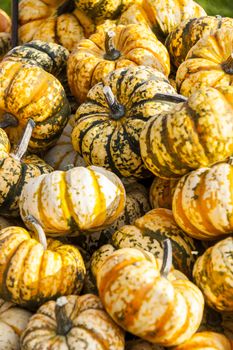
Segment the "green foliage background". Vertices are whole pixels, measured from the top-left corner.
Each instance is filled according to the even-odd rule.
[[[195,0],[199,3],[205,8],[206,12],[210,15],[220,15],[224,16],[233,17],[233,1],[231,0]],[[10,4],[11,0],[0,0],[0,8],[4,9],[6,11],[10,14]]]

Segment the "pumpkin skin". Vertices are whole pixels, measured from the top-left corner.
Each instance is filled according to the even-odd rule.
[[[0,268],[0,296],[6,300],[14,302],[28,308],[34,308],[48,300],[56,298],[62,295],[67,295],[80,292],[82,288],[86,270],[82,257],[78,249],[71,245],[65,245],[58,241],[48,238],[46,250],[42,244],[32,237],[30,233],[21,227],[11,226],[0,231],[0,258],[1,263]]]
[[[231,177],[233,166],[230,161],[229,163],[225,162],[216,164],[209,168],[201,168],[192,172],[181,178],[177,185],[173,198],[172,208],[175,220],[180,227],[190,236],[198,239],[207,240],[213,240],[225,235],[232,233],[233,229],[232,218],[231,185]]]
[[[6,12],[1,9],[0,10],[0,62],[6,53],[10,50],[11,46],[11,36],[10,32],[11,28],[11,21],[10,17],[6,14]]]
[[[158,208],[163,208],[172,209],[172,200],[175,189],[177,184],[177,180],[165,180],[161,178],[155,177],[151,186],[150,189],[149,197],[151,206],[153,209]]]
[[[232,283],[233,283],[232,276],[232,256],[233,238],[229,237],[217,243],[213,246],[207,249],[203,255],[198,258],[194,266],[193,272],[193,276],[196,283],[203,292],[207,304],[213,308],[218,311],[223,311],[232,312],[233,310]]]
[[[91,166],[89,167],[76,167],[65,172],[61,171],[55,171],[50,174],[37,177],[24,186],[21,196],[20,203],[20,211],[23,221],[30,214],[36,218],[47,234],[56,236],[66,234],[76,230],[95,230],[103,228],[113,223],[121,214],[124,209],[125,203],[125,192],[124,187],[119,178],[112,173],[100,167]]]
[[[196,286],[182,276],[169,273],[168,278],[163,277],[160,273],[159,266],[161,261],[148,252],[132,248],[124,248],[110,253],[110,250],[101,256],[98,256],[98,250],[94,255],[98,262],[94,267],[94,273],[96,276],[98,289],[100,298],[106,310],[113,319],[118,324],[124,329],[148,341],[164,346],[174,346],[179,344],[190,338],[198,328],[202,318],[204,301],[202,294]]]
[[[232,135],[233,131],[233,87],[228,86],[223,88],[216,89],[212,88],[204,88],[197,91],[191,95],[187,101],[179,104],[170,111],[151,118],[146,124],[141,133],[140,140],[140,148],[143,161],[147,168],[157,176],[167,179],[173,179],[178,178],[194,169],[202,167],[209,166],[214,163],[224,160],[233,153]],[[221,114],[218,113],[221,109]]]
[[[87,37],[94,32],[95,28],[94,22],[81,11],[73,6],[71,1],[69,2],[65,0],[51,1],[39,0],[35,1],[25,0],[21,0],[19,6],[19,22],[20,26],[19,31],[19,36],[22,43],[30,42],[32,40],[41,40],[52,43],[58,43],[65,47],[70,51],[71,51],[82,38]]]
[[[176,79],[177,87],[183,95],[188,96],[200,88],[208,86],[217,88],[226,86],[233,85],[233,27],[229,28],[226,27],[218,30],[200,40],[191,48],[186,57],[186,61],[181,64],[177,70]]]
[[[194,348],[197,350],[205,350],[203,349],[212,350],[232,350],[233,348],[233,341],[229,340],[225,335],[214,332],[200,332],[202,333],[197,333],[192,336],[188,341],[181,345],[174,348],[172,349],[175,350],[193,350]]]
[[[146,29],[142,30],[140,25],[136,24],[126,26],[118,25],[112,25],[109,30],[102,26],[99,27],[97,32],[88,39],[82,40],[71,54],[68,61],[68,80],[71,91],[79,103],[84,102],[91,87],[99,82],[108,74],[116,69],[131,66],[136,66],[140,65],[149,66],[158,70],[168,76],[170,71],[170,61],[169,56],[165,47],[150,31]]]
[[[0,32],[4,32],[9,33],[11,29],[11,20],[9,16],[8,16],[6,12],[1,9],[0,10]]]
[[[68,349],[79,350],[83,349],[88,350],[96,349],[101,350],[109,349],[114,350],[124,350],[124,333],[111,319],[104,310],[100,300],[97,296],[90,294],[80,296],[70,295],[66,297],[59,298],[56,305],[56,301],[50,301],[41,306],[38,310],[36,314],[32,316],[21,338],[21,350],[46,349],[53,348],[57,350]],[[60,299],[61,303],[65,299],[68,303],[59,307],[58,303]]]
[[[142,129],[148,119],[162,111],[166,111],[174,107],[174,101],[167,98],[163,99],[157,98],[157,93],[161,94],[166,93],[176,94],[166,78],[163,74],[149,67],[139,66],[135,67],[122,68],[114,71],[104,78],[102,83],[97,84],[89,91],[86,102],[79,107],[75,115],[76,123],[72,133],[72,143],[74,148],[83,158],[86,163],[104,167],[112,171],[121,177],[134,178],[144,178],[150,175],[143,164],[139,147],[139,137]],[[105,92],[106,86],[111,88],[114,96],[116,96],[118,102],[114,101],[113,105],[107,102]],[[118,106],[114,111],[115,105]]]
[[[8,350],[20,350],[20,343],[19,345],[20,340],[19,338],[24,329],[25,329],[31,314],[30,312],[25,310],[21,309],[15,305],[10,302],[5,301],[2,299],[0,299],[0,326],[1,330],[0,335],[0,339],[1,349]]]
[[[223,18],[220,16],[205,16],[198,18],[192,18],[185,21],[180,24],[180,26],[175,29],[169,35],[166,40],[166,46],[169,52],[173,64],[177,67],[184,61],[189,51],[197,42],[199,40],[205,36],[210,34],[218,29],[228,27],[233,28],[233,18]]]

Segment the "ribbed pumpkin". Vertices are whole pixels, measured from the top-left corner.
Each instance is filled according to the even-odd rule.
[[[208,305],[219,311],[233,312],[233,302],[232,287],[233,283],[232,272],[233,256],[232,252],[233,246],[233,238],[229,237],[217,243],[213,246],[207,249],[205,253],[200,257],[199,257],[194,266],[193,275],[196,283],[203,292],[206,301]]]
[[[73,165],[74,167],[81,166],[86,166],[84,161],[73,148],[71,140],[71,133],[75,125],[74,116],[70,116],[70,117],[68,122],[56,144],[48,151],[45,153],[44,160],[49,164],[56,170],[66,170],[69,165]]]
[[[226,313],[222,312],[222,313],[218,312],[213,309],[206,306],[204,310],[203,318],[200,327],[199,326],[198,332],[205,331],[210,331],[214,332],[223,333],[228,339],[232,339],[233,341],[233,313],[226,312]]]
[[[155,209],[156,208],[164,208],[171,209],[172,207],[172,200],[175,189],[177,184],[177,180],[166,180],[161,178],[155,177],[151,186],[149,195],[151,207]]]
[[[86,102],[79,107],[76,113],[76,125],[72,133],[72,143],[75,149],[84,159],[87,164],[92,164],[104,167],[112,171],[121,177],[143,178],[150,175],[143,164],[139,147],[139,137],[143,127],[149,118],[162,112],[170,110],[179,99],[179,95],[173,99],[166,96],[166,93],[176,94],[166,77],[161,73],[149,67],[142,66],[117,69],[103,78],[103,82],[96,85],[89,91]]]
[[[191,337],[188,341],[181,345],[174,348],[172,349],[175,350],[202,350],[206,349],[211,350],[233,350],[233,341],[229,340],[225,335],[219,333],[213,332],[200,332],[202,333],[197,333]]]
[[[165,350],[162,347],[155,344],[150,343],[143,340],[134,340],[136,341],[132,341],[126,342],[126,346],[125,350]]]
[[[1,9],[0,10],[0,32],[4,32],[9,33],[11,29],[11,20],[9,16],[8,16],[6,12]]]
[[[220,16],[205,16],[198,18],[192,18],[187,20],[183,22],[175,29],[169,35],[166,40],[166,46],[169,52],[172,61],[177,68],[185,59],[190,49],[196,44],[198,40],[211,33],[221,28],[229,27],[233,29],[233,18],[223,18]]]
[[[10,154],[10,144],[7,136],[4,130],[0,128],[0,215],[9,216],[19,216],[19,198],[23,187],[29,180],[42,174],[51,172],[53,169],[38,157],[34,155],[30,155],[23,158],[28,146],[34,124],[31,119],[29,121],[21,141],[17,149]]]
[[[168,53],[164,45],[147,29],[142,30],[141,25],[133,24],[128,26],[114,25],[108,30],[103,26],[99,27],[98,31],[87,39],[82,40],[71,54],[68,61],[68,79],[69,85],[73,94],[80,103],[84,102],[88,92],[92,86],[99,82],[108,74],[118,68],[142,65],[151,67],[157,69],[168,76],[170,71],[170,61]]]
[[[37,39],[48,42],[52,42],[60,44],[65,47],[66,47],[70,52],[82,38],[87,37],[94,32],[95,26],[92,20],[86,16],[83,12],[78,9],[76,9],[72,1],[62,0],[52,0],[48,1],[44,0],[21,0],[19,4],[19,25],[20,23],[19,33],[20,39],[22,43]]]
[[[61,171],[55,171],[50,174],[37,177],[24,186],[20,201],[20,210],[23,221],[30,213],[39,221],[45,232],[51,235],[63,235],[76,230],[95,230],[103,228],[111,224],[120,216],[124,209],[125,203],[125,192],[124,187],[119,178],[112,173],[100,167],[91,166],[89,167],[79,167],[73,168],[65,172]]]
[[[199,239],[208,240],[220,238],[220,237],[233,232],[233,223],[232,200],[231,192],[232,190],[232,180],[233,164],[232,159],[230,161],[216,164],[209,168],[201,168],[192,172],[181,178],[177,185],[173,198],[173,202],[172,206],[174,217],[178,225],[190,236]]]
[[[162,346],[172,346],[177,345],[187,340],[195,333],[199,326],[202,318],[204,302],[202,294],[198,288],[181,274],[170,273],[171,263],[171,245],[168,250],[166,245],[165,253],[161,270],[160,271],[161,259],[155,259],[153,255],[145,251],[132,248],[128,248],[120,249],[112,253],[99,256],[98,251],[94,254],[93,263],[95,262],[94,269],[97,280],[97,284],[100,298],[106,310],[116,323],[126,330],[144,339]]]
[[[197,91],[191,95],[187,101],[179,104],[170,111],[156,116],[150,119],[146,124],[141,133],[140,140],[140,147],[142,158],[147,168],[157,176],[167,179],[175,179],[189,172],[194,169],[209,165],[224,160],[233,154],[233,87],[229,86],[218,90],[211,88],[204,88]]]
[[[63,244],[60,242],[52,239],[48,239],[47,244],[45,235],[41,227],[33,217],[27,217],[27,223],[35,233],[30,233],[23,228],[14,226],[6,228],[0,231],[0,296],[7,300],[14,302],[29,308],[35,308],[39,305],[48,300],[56,298],[62,295],[67,295],[80,292],[82,288],[86,271],[82,257],[78,249],[71,245]],[[35,237],[39,237],[39,242]]]
[[[183,95],[188,96],[193,92],[203,87],[209,86],[217,88],[224,86],[233,85],[233,26],[230,28],[224,28],[220,29],[198,41],[187,54],[186,61],[181,64],[177,71],[176,78],[177,87]]]
[[[6,12],[0,9],[0,62],[4,55],[10,50],[11,44],[11,37],[10,33],[11,27],[11,21],[10,17],[6,14]]]
[[[10,302],[5,301],[2,299],[0,299],[0,330],[1,328],[0,337],[0,346],[1,350],[20,350],[20,340],[19,338],[21,334],[26,327],[31,314],[30,312],[25,310],[21,309],[15,305]]]
[[[100,300],[97,296],[90,294],[80,296],[70,295],[66,297],[61,297],[54,301],[50,301],[41,306],[38,310],[36,314],[32,316],[21,338],[21,350],[46,349],[66,349],[79,350],[83,349],[88,350],[124,350],[124,333],[111,319],[104,310]]]

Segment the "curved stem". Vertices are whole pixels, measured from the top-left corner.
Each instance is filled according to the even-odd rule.
[[[0,128],[14,127],[18,126],[18,121],[16,117],[10,113],[5,113],[4,112],[2,120],[3,119],[0,123]]]
[[[170,272],[172,265],[172,245],[170,239],[165,239],[163,243],[164,248],[164,252],[162,266],[160,272],[162,276],[166,278]]]
[[[43,229],[42,228],[38,221],[32,215],[28,215],[25,219],[26,224],[37,234],[39,241],[42,245],[45,251],[47,248],[47,243],[46,236]]]
[[[160,93],[156,93],[154,96],[154,99],[160,101],[164,101],[176,103],[186,102],[188,99],[188,98],[183,96],[179,94]]]
[[[113,93],[110,87],[108,86],[104,86],[103,91],[104,94],[107,102],[111,111],[111,118],[117,120],[124,116],[125,113],[124,106],[119,103],[113,94]]]
[[[12,25],[11,38],[12,48],[13,48],[18,45],[18,5],[19,1],[17,0],[11,0],[12,7],[11,7]]]
[[[222,63],[222,69],[228,74],[229,74],[233,75],[233,51],[226,61]]]
[[[115,47],[113,43],[113,38],[115,37],[116,33],[112,31],[110,31],[106,33],[105,44],[105,48],[106,54],[105,52],[104,58],[107,60],[113,61],[118,59],[121,55],[120,51],[118,51]]]
[[[68,317],[65,310],[65,306],[68,302],[67,298],[65,296],[61,296],[63,297],[58,298],[56,302],[55,309],[55,313],[57,325],[57,333],[58,335],[62,335],[64,336],[69,332],[73,325],[71,320]]]
[[[35,126],[35,122],[31,119],[29,119],[27,123],[26,127],[20,142],[15,151],[14,154],[11,154],[15,159],[20,160],[23,156],[27,150],[28,146],[33,130]]]

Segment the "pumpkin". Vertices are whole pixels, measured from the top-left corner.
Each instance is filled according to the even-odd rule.
[[[173,99],[166,95],[166,93],[175,94],[175,90],[171,86],[165,76],[161,73],[149,67],[142,66],[117,69],[103,78],[103,82],[96,85],[89,91],[86,102],[81,105],[78,109],[75,116],[76,124],[72,133],[72,143],[74,148],[83,158],[86,163],[101,166],[112,171],[121,177],[142,178],[150,176],[150,173],[146,170],[141,157],[139,146],[139,137],[143,127],[148,119],[160,112],[170,110],[179,99],[177,94]]]
[[[198,330],[198,332],[205,331],[210,331],[214,332],[223,333],[228,338],[233,340],[233,314],[228,312],[225,313],[221,312],[223,313],[218,312],[213,309],[206,306],[204,310],[203,318],[200,326]]]
[[[170,33],[166,40],[166,46],[169,52],[172,61],[177,68],[185,59],[189,51],[197,42],[199,40],[205,36],[210,34],[218,29],[228,27],[233,28],[233,18],[223,18],[220,16],[206,16],[198,18],[192,18],[182,22],[181,24]]]
[[[177,184],[177,180],[165,180],[161,178],[155,177],[151,186],[149,195],[151,207],[154,208],[163,208],[172,209],[172,200],[175,189]]]
[[[30,179],[45,173],[50,173],[53,169],[37,156],[33,155],[23,157],[27,149],[28,143],[30,139],[34,125],[33,121],[29,120],[21,141],[17,149],[10,153],[10,144],[7,136],[4,130],[0,128],[0,215],[9,216],[19,216],[19,198],[23,187]]]
[[[143,0],[141,4],[134,4],[127,9],[122,15],[118,23],[126,24],[135,23],[143,24],[150,27],[156,35],[161,41],[164,41],[167,35],[177,27],[179,26],[182,21],[192,18],[197,17],[205,16],[206,14],[203,8],[194,1],[190,0],[182,0],[178,2],[174,0]]]
[[[206,349],[211,350],[232,350],[233,348],[233,341],[229,340],[225,335],[214,332],[201,332],[193,335],[188,341],[181,345],[174,348],[172,349],[175,350],[202,350]]]
[[[1,9],[0,10],[0,62],[6,53],[10,50],[11,44],[11,36],[10,32],[11,28],[11,21],[10,17],[6,14],[6,12]]]
[[[217,88],[226,86],[233,85],[233,27],[227,28],[222,28],[201,39],[191,48],[186,57],[186,61],[179,66],[176,76],[177,87],[183,95],[188,96],[198,89],[208,86]]]
[[[194,266],[193,273],[194,278],[196,283],[203,292],[206,301],[208,305],[215,309],[219,311],[233,312],[233,306],[232,285],[233,281],[232,276],[232,267],[233,259],[232,255],[233,241],[233,237],[229,237],[223,240],[222,240],[206,250],[202,256],[198,258]]]
[[[0,32],[4,32],[9,33],[11,30],[11,20],[9,16],[8,16],[6,12],[1,9],[0,10]]]
[[[1,328],[0,337],[0,344],[2,350],[20,350],[19,338],[24,329],[25,329],[31,314],[30,312],[25,310],[21,309],[12,303],[0,299],[0,330]]]
[[[211,88],[204,88],[197,91],[191,95],[187,101],[179,104],[171,110],[165,113],[155,116],[148,121],[141,132],[140,141],[140,147],[142,158],[147,168],[157,176],[167,179],[173,179],[178,178],[194,169],[210,165],[219,161],[224,160],[233,153],[233,87],[229,86],[218,90]]]
[[[63,235],[73,231],[77,230],[95,230],[103,228],[111,224],[120,216],[124,209],[125,203],[125,192],[124,187],[119,178],[112,173],[100,167],[91,166],[89,167],[79,167],[73,168],[67,171],[55,171],[50,174],[40,176],[34,179],[24,186],[21,196],[20,203],[20,208],[21,216],[24,220],[29,214],[34,216],[39,221],[45,232],[51,235]]]
[[[34,233],[29,232],[23,228],[15,226],[8,227],[0,231],[0,296],[6,300],[14,302],[28,308],[34,308],[48,300],[56,298],[62,295],[67,295],[80,292],[82,288],[85,275],[85,266],[81,255],[78,249],[71,245],[63,244],[61,242],[51,239],[46,242],[46,238],[43,230],[36,220],[31,215],[27,219],[27,225],[32,229]],[[36,234],[39,238],[39,241],[35,238]]]
[[[71,133],[75,125],[74,116],[70,116],[70,117],[68,122],[57,142],[51,149],[47,151],[43,159],[56,170],[66,170],[68,166],[72,164],[74,167],[81,166],[85,166],[84,160],[74,151],[71,140]]]
[[[32,40],[41,40],[52,43],[58,43],[65,47],[70,51],[71,51],[82,38],[87,37],[94,32],[95,28],[93,21],[73,5],[72,1],[62,0],[54,0],[50,1],[42,0],[21,0],[19,4],[19,22],[20,26],[19,31],[19,36],[22,43],[30,42]]]
[[[93,272],[96,277],[99,294],[101,300],[106,310],[116,323],[129,332],[146,340],[153,343],[164,346],[175,346],[187,340],[195,333],[199,326],[202,318],[204,302],[202,294],[198,288],[181,274],[170,273],[172,259],[171,245],[166,242],[162,268],[160,259],[155,259],[153,255],[145,251],[132,248],[124,248],[112,252],[108,250],[103,254],[94,253],[93,262]]]
[[[90,294],[80,296],[70,295],[66,297],[61,297],[54,301],[50,301],[41,306],[38,310],[36,314],[32,316],[26,328],[21,337],[21,350],[47,349],[50,348],[79,350],[83,349],[88,350],[96,349],[101,350],[124,350],[124,333],[111,319],[104,310],[100,300],[97,296]]]
[[[232,159],[230,161],[216,164],[210,167],[211,168],[204,167],[194,171],[181,178],[177,185],[173,198],[172,206],[174,217],[178,225],[190,236],[198,239],[207,240],[211,240],[219,238],[222,236],[232,233],[233,229],[233,220],[231,190],[231,176],[233,168]]]
[[[170,69],[170,61],[169,56],[165,47],[151,32],[146,29],[142,30],[140,25],[133,24],[126,26],[112,26],[109,31],[104,27],[99,27],[98,31],[87,39],[82,40],[71,54],[68,61],[68,79],[69,85],[73,94],[79,103],[84,102],[91,87],[102,80],[108,74],[118,68],[141,65],[149,66],[158,70],[168,76]]]
[[[132,341],[126,342],[126,346],[125,350],[162,350],[165,349],[155,344],[150,343],[143,340],[134,340],[136,341]]]

